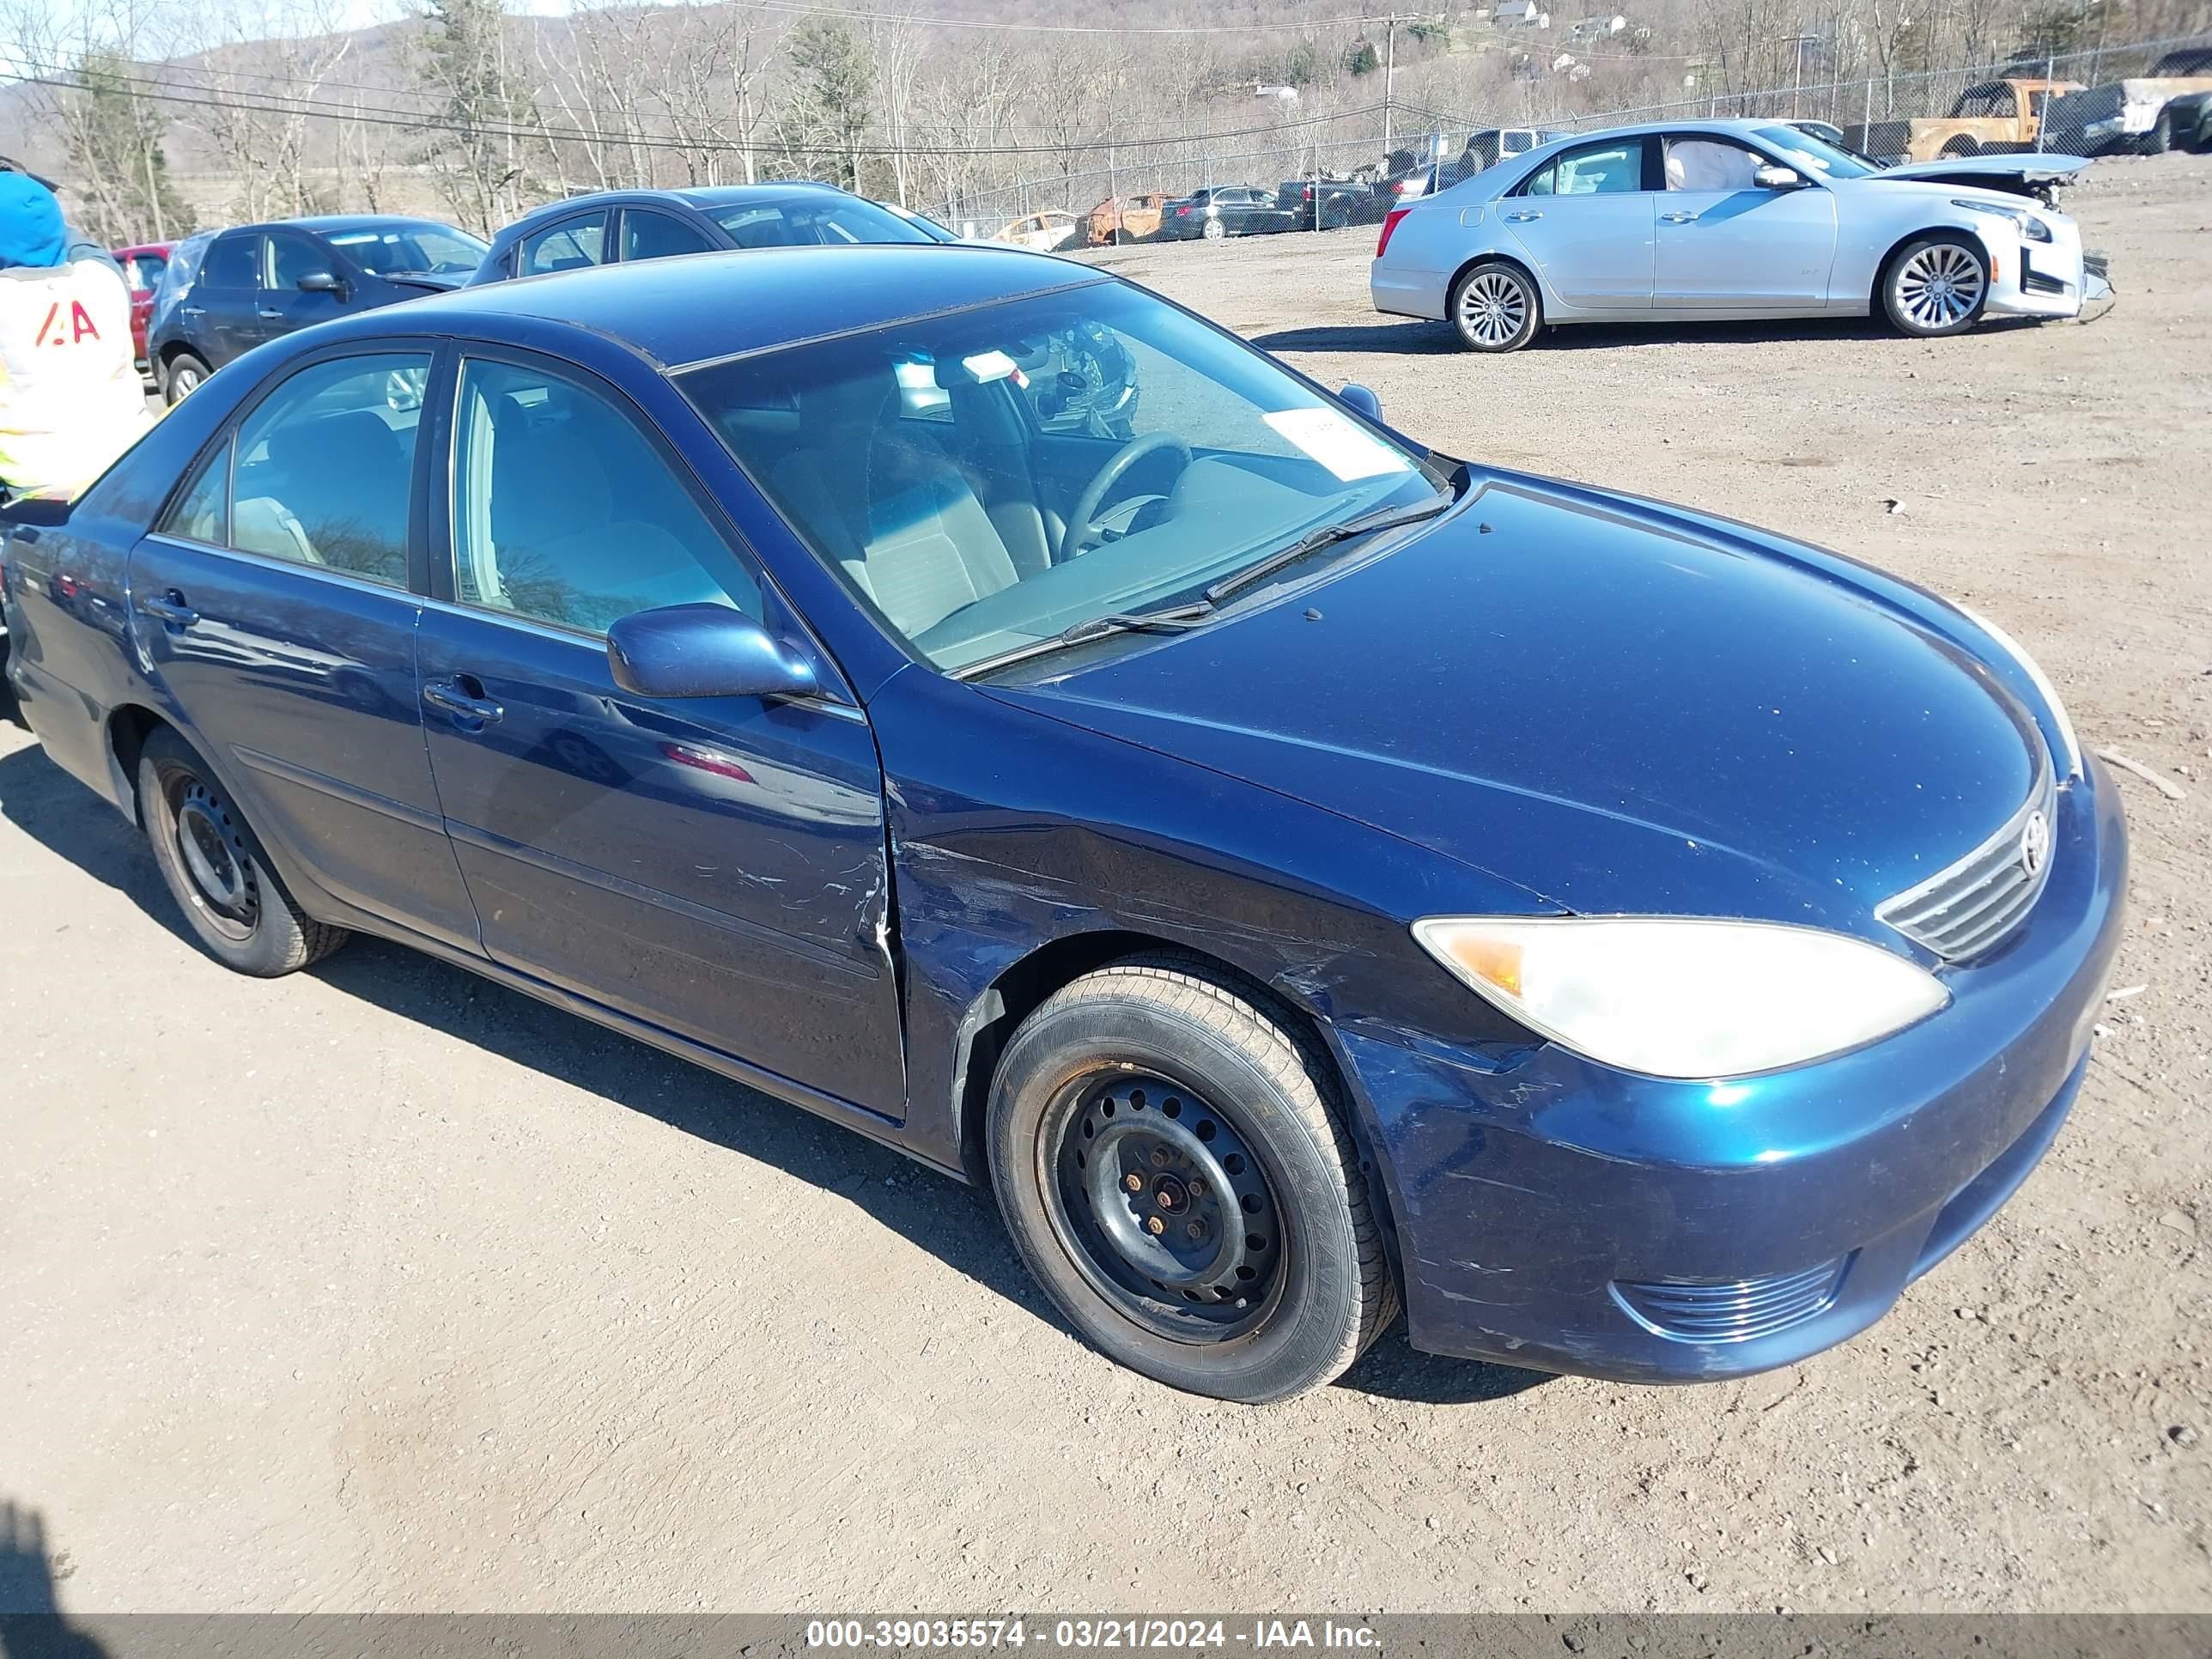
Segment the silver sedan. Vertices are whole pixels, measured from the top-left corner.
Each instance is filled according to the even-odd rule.
[[[2043,156],[1990,158],[1964,177],[1956,167],[1881,169],[1784,123],[1742,120],[1655,124],[1560,138],[1388,216],[1370,271],[1370,295],[1377,311],[1449,321],[1468,349],[1494,352],[1520,349],[1547,325],[1883,315],[1905,333],[1929,337],[1961,332],[1988,314],[2069,318],[2106,290],[2101,270],[2086,261],[2075,222],[2020,190],[2051,172]]]

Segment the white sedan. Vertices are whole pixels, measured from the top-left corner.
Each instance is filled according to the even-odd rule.
[[[1960,333],[1986,314],[2068,318],[2107,290],[2100,260],[2086,260],[2075,222],[2027,195],[1881,168],[1780,122],[1739,120],[1656,124],[1568,137],[1507,161],[1385,219],[1370,279],[1377,311],[1449,321],[1467,348],[1491,353],[1520,349],[1547,325],[1883,315],[1906,334],[1930,337]],[[2010,183],[2001,162],[1990,179]]]

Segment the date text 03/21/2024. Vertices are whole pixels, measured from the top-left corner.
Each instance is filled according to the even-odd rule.
[[[805,1627],[805,1644],[810,1650],[869,1649],[984,1651],[1036,1645],[1068,1650],[1150,1650],[1205,1652],[1242,1647],[1258,1651],[1330,1649],[1376,1650],[1381,1635],[1370,1626],[1299,1619],[1254,1619],[1236,1628],[1222,1619],[1061,1619],[1048,1622],[1006,1616],[1001,1618],[811,1620]]]

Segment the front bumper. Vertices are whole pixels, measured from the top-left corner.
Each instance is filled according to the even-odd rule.
[[[1391,1184],[1413,1346],[1431,1352],[1631,1382],[1680,1382],[1732,1377],[1796,1362],[1860,1332],[1991,1215],[2021,1183],[2054,1139],[2079,1088],[2121,925],[2127,844],[2116,793],[2094,763],[2060,793],[2051,876],[2021,928],[1984,959],[1946,972],[1952,1006],[1870,1048],[1788,1072],[1723,1084],[1670,1082],[1621,1073],[1547,1045],[1500,1065],[1359,1024],[1336,1030]]]
[[[2030,241],[2014,234],[2004,237],[1984,232],[1996,266],[1985,308],[1989,314],[2068,319],[2078,314],[2085,302],[2110,293],[2093,294],[2078,227],[2056,216],[2045,220],[2054,234],[2051,242]]]

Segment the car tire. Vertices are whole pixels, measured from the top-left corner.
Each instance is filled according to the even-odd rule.
[[[1227,234],[1225,225],[1218,218],[1209,218],[1204,223],[1201,233],[1203,239],[1210,240],[1222,240]]]
[[[2173,125],[2171,111],[2162,108],[2148,132],[2145,135],[2142,144],[2142,153],[2150,155],[2162,155],[2168,152],[2173,146]]]
[[[1954,159],[1976,156],[1982,153],[1982,148],[1978,142],[1968,137],[1959,137],[1947,143],[1941,149],[1938,159]]]
[[[318,922],[302,912],[286,892],[241,813],[198,753],[173,732],[165,727],[149,735],[140,756],[137,799],[156,866],[196,936],[212,956],[236,971],[257,977],[280,977],[327,957],[350,937],[347,930]]]
[[[180,402],[208,378],[212,371],[204,360],[191,352],[179,352],[168,360],[162,374],[162,389],[165,403],[171,407]]]
[[[1500,259],[1475,264],[1455,283],[1449,295],[1448,317],[1462,345],[1472,351],[1493,354],[1518,350],[1532,342],[1542,326],[1540,295],[1532,279],[1518,268]]]
[[[1189,961],[1162,957],[1129,960],[1082,976],[1046,1000],[1018,1029],[993,1078],[987,1130],[991,1174],[1000,1209],[1024,1263],[1079,1334],[1114,1361],[1188,1393],[1253,1404],[1284,1400],[1338,1377],[1394,1318],[1398,1304],[1367,1174],[1344,1127],[1327,1060],[1281,1018]]]
[[[1941,337],[1964,332],[1979,321],[1989,296],[1990,274],[1986,255],[1978,244],[1961,233],[1940,233],[1917,237],[1901,248],[1883,270],[1880,302],[1893,327],[1914,337]]]

